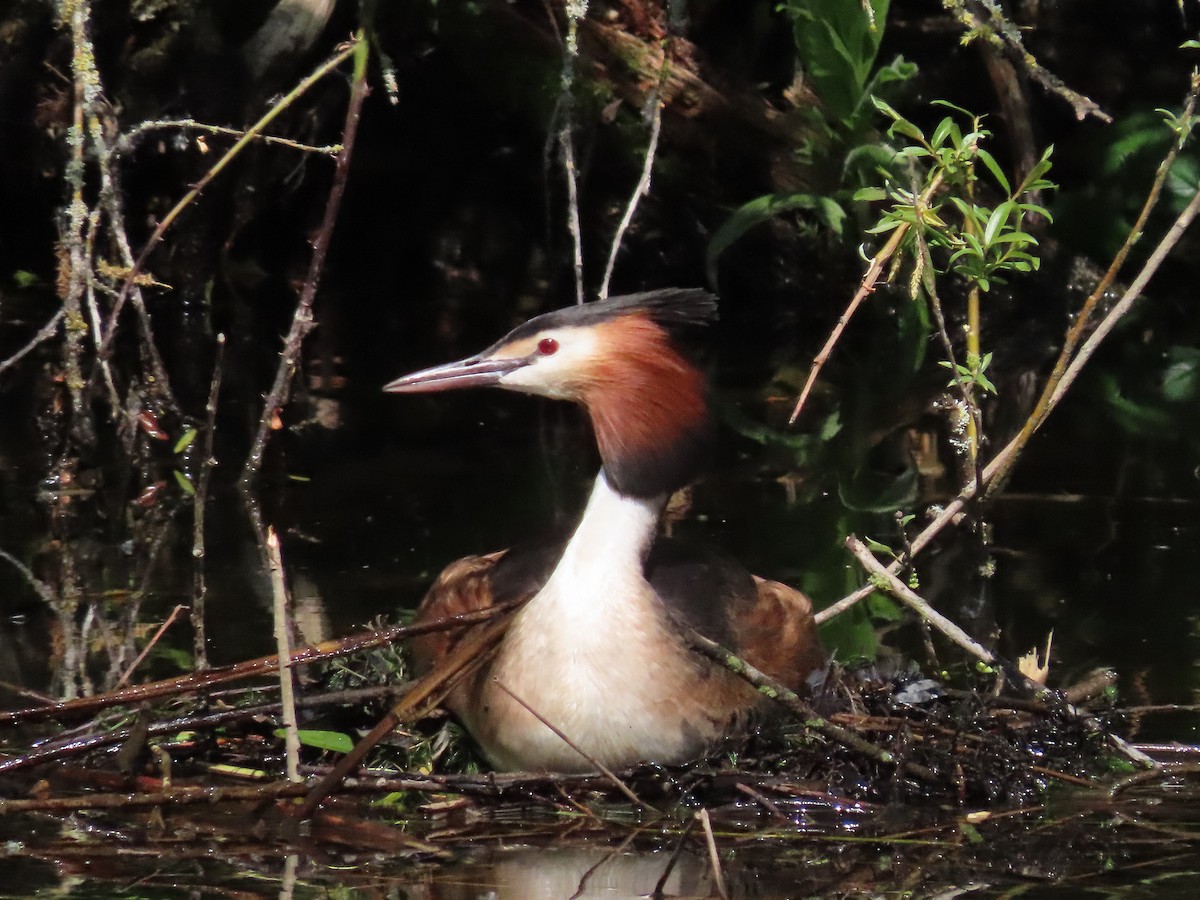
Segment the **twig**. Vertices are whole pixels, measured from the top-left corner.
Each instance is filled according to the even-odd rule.
[[[117,682],[115,686],[118,690],[126,684],[136,669],[179,616],[187,607],[180,605],[176,605],[167,618],[157,630],[139,654],[130,665]]]
[[[1062,395],[1061,384],[1091,323],[1092,317],[1099,303],[1117,277],[1135,244],[1142,238],[1148,220],[1160,197],[1169,172],[1191,133],[1191,128],[1184,128],[1159,165],[1149,191],[1137,218],[1105,273],[1084,302],[1066,335],[1062,348],[1035,408],[1005,452],[1009,453],[1006,463],[997,468],[987,490],[989,498],[1002,488],[1016,458]],[[1187,123],[1194,114],[1200,92],[1200,74],[1194,74],[1179,122]],[[1157,269],[1157,263],[1149,273]]]
[[[289,600],[284,578],[279,540],[273,528],[268,527],[265,541],[269,562],[269,569],[273,600],[274,633],[278,658],[283,661],[278,670],[280,687],[281,719],[285,733],[285,746],[287,779],[292,782],[299,782],[299,754],[300,746],[296,709],[289,634],[290,630]]]
[[[268,676],[278,671],[279,657],[272,655],[234,664],[136,686],[105,694],[56,702],[51,705],[0,711],[0,726],[45,719],[84,716],[112,706],[137,704],[148,700],[200,691],[221,684]],[[322,643],[295,651],[288,662],[293,666],[316,664],[420,634],[460,628],[487,621],[511,611],[520,604],[510,603],[417,625],[396,626],[385,630],[368,632]]]
[[[788,687],[737,656],[719,644],[689,627],[684,626],[680,628],[685,640],[695,649],[758,688],[762,695],[780,704],[801,718],[806,727],[843,746],[883,765],[895,765],[895,756],[847,729],[828,721]],[[924,766],[907,761],[903,768],[926,781],[937,781],[936,773]]]
[[[873,581],[878,579],[882,581],[887,590],[953,642],[978,659],[990,665],[996,661],[996,657],[972,638],[959,626],[933,608],[878,561],[866,546],[855,535],[850,535],[845,542],[847,547],[867,570]]]
[[[457,682],[481,665],[494,651],[510,623],[510,616],[501,616],[477,628],[440,661],[437,667],[417,681],[398,703],[388,712],[372,730],[355,745],[306,796],[303,803],[288,812],[298,819],[309,819],[319,806],[361,762],[373,747],[400,724],[411,718],[419,718],[439,703]]]
[[[956,624],[935,610],[880,563],[857,537],[850,535],[845,543],[873,577],[883,581],[891,593],[915,611],[952,641],[986,664],[993,665],[1001,662],[995,655],[980,645]],[[1108,742],[1128,758],[1143,766],[1157,768],[1159,764],[1118,736],[1109,732],[1095,716],[1077,708],[1064,700],[1063,705],[1065,711],[1105,737]],[[1014,667],[1004,662],[1004,667],[1009,677],[1020,682],[1025,689],[1036,694],[1043,694],[1047,689],[1021,673]]]
[[[206,416],[201,459],[193,505],[193,601],[191,613],[194,641],[194,669],[208,669],[206,630],[206,604],[207,592],[206,569],[205,518],[208,490],[212,472],[217,463],[214,454],[216,415],[223,368],[223,362],[226,339],[224,334],[217,334],[212,379],[205,409]]]
[[[728,900],[729,896],[725,883],[719,856],[707,808],[702,807],[695,815],[701,824],[705,837],[717,892],[723,900]]]
[[[585,301],[583,273],[582,240],[578,200],[577,169],[574,148],[574,95],[575,67],[579,55],[578,32],[579,22],[587,15],[589,0],[566,0],[567,29],[561,78],[561,110],[562,122],[558,137],[568,197],[567,223],[573,242],[573,265],[577,305]]]
[[[19,571],[26,581],[43,602],[52,607],[55,603],[55,595],[53,590],[49,585],[37,578],[34,574],[26,565],[6,551],[0,549],[0,558],[8,562]]]
[[[38,331],[28,343],[7,358],[0,362],[0,374],[13,366],[43,343],[56,335],[60,324],[66,313],[66,308],[60,308]]]
[[[1130,286],[1081,347],[1049,397],[1049,409],[1053,409],[1061,400],[1099,345],[1137,300],[1158,269],[1200,212],[1200,189],[1193,194],[1187,206],[1183,209]]]
[[[493,683],[559,738],[589,764],[606,777],[616,788],[636,805],[651,812],[658,812],[643,801],[605,765],[578,746],[572,739],[498,679],[493,678]]]
[[[267,125],[292,105],[295,101],[357,50],[357,43],[352,40],[322,64],[265,113],[196,183],[176,204],[158,224],[128,271],[113,307],[111,318],[114,324],[124,301],[133,287],[135,280],[142,271],[149,256],[163,236],[179,216],[222,171],[257,137]],[[101,347],[102,355],[109,352],[116,329],[111,324]]]
[[[603,277],[598,293],[598,299],[603,300],[607,298],[611,279],[624,236],[632,221],[641,198],[649,193],[652,173],[662,124],[662,94],[668,70],[669,57],[666,42],[661,48],[663,56],[660,67],[658,81],[648,100],[651,110],[650,133],[642,170],[639,179],[629,200],[624,213],[614,235]]]
[[[827,361],[846,326],[863,300],[873,292],[887,262],[897,251],[911,226],[909,222],[902,222],[894,229],[885,245],[873,256],[856,292],[845,310],[839,318],[822,348],[814,359],[805,383],[789,418],[789,424],[794,424],[803,408],[821,370]],[[939,170],[916,201],[918,208],[926,207],[943,182],[943,174]]]
[[[1060,78],[1042,66],[1024,46],[1018,30],[1004,15],[998,5],[990,0],[975,0],[988,11],[990,22],[986,23],[977,15],[967,8],[967,0],[943,0],[943,4],[968,31],[971,36],[981,36],[1024,70],[1030,78],[1047,90],[1070,104],[1077,119],[1081,120],[1091,115],[1109,124],[1113,119],[1092,100],[1068,87]]]
[[[152,131],[172,129],[198,131],[210,134],[242,138],[248,135],[246,131],[197,121],[192,119],[165,119],[145,121],[131,128],[122,135],[114,148],[114,153],[123,154],[133,149],[141,138]],[[284,137],[259,133],[250,135],[251,139],[282,146],[304,152],[323,155],[335,156],[343,149],[341,144],[317,146],[302,143]]]
[[[343,148],[337,157],[336,167],[321,224],[314,241],[309,267],[272,387],[265,401],[257,432],[242,472],[240,483],[243,489],[247,488],[260,467],[272,419],[287,401],[298,364],[303,341],[315,325],[313,307],[324,263],[345,189],[363,102],[367,91],[366,78],[370,45],[360,31],[343,54],[354,53],[354,71],[342,137]]]

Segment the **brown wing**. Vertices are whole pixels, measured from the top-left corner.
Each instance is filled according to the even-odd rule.
[[[734,651],[748,662],[794,690],[799,690],[810,673],[826,664],[826,654],[820,643],[810,600],[801,592],[784,584],[753,576],[756,592],[753,602],[744,605],[731,625],[735,635]]]
[[[423,625],[490,608],[497,602],[491,587],[491,575],[506,551],[500,551],[490,554],[465,557],[448,565],[433,583],[420,603],[413,621],[413,625]],[[414,668],[419,675],[427,672],[461,640],[470,629],[466,627],[450,627],[415,636],[411,641]]]
[[[753,576],[739,563],[710,548],[672,539],[661,539],[655,544],[647,564],[647,576],[656,592],[671,611],[698,632],[724,646],[759,669],[793,689],[799,690],[810,672],[824,665],[826,659],[813,617],[811,602],[804,594],[785,585]]]
[[[462,558],[446,566],[428,590],[415,615],[413,624],[427,624],[486,609],[499,604],[529,600],[545,582],[562,552],[562,543],[551,543]],[[469,626],[450,627],[413,637],[411,644],[415,670],[419,674],[428,671],[472,630]]]

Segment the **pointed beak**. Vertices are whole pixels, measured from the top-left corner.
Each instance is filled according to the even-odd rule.
[[[511,358],[481,358],[477,356],[426,369],[399,378],[382,387],[385,392],[406,393],[436,392],[473,387],[497,386],[504,375],[528,364],[529,360],[523,357]]]

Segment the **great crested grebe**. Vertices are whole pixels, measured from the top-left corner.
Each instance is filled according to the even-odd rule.
[[[415,621],[426,622],[529,596],[515,614],[493,658],[459,683],[446,698],[446,705],[464,723],[492,764],[502,770],[581,772],[595,768],[579,751],[610,768],[642,761],[679,762],[696,756],[744,723],[763,699],[749,683],[689,649],[676,623],[684,623],[796,690],[824,660],[808,598],[793,588],[757,577],[719,554],[692,551],[658,534],[659,521],[670,494],[692,482],[705,462],[713,432],[704,375],[677,347],[672,331],[716,319],[716,299],[700,289],[664,289],[561,309],[526,321],[479,355],[404,376],[384,386],[395,394],[487,386],[577,402],[587,408],[603,462],[582,518],[569,540],[547,551],[507,551],[464,558],[446,567],[422,600]],[[462,636],[443,632],[413,640],[417,670],[429,670]],[[574,749],[528,710],[534,710],[580,749]]]

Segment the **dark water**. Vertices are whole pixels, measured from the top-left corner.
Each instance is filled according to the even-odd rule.
[[[300,628],[309,642],[344,634],[415,602],[445,561],[540,534],[576,515],[592,477],[590,438],[578,418],[556,407],[514,396],[398,399],[386,418],[366,429],[289,436],[284,480],[267,489],[272,518],[280,531]],[[1121,672],[1119,705],[1194,704],[1200,643],[1194,604],[1197,588],[1197,505],[1184,489],[1153,496],[1130,488],[1139,472],[1168,470],[1150,449],[1116,443],[1065,466],[1057,457],[1084,411],[1067,409],[1061,425],[1039,441],[1012,489],[992,510],[994,578],[964,577],[964,551],[950,542],[922,564],[922,591],[1000,628],[1005,653],[1020,652],[1055,629],[1052,683],[1069,683],[1099,664]],[[1192,795],[1180,785],[1177,801],[1158,793],[1116,813],[1103,802],[1076,799],[984,823],[966,840],[958,810],[876,810],[869,815],[801,814],[773,837],[753,805],[719,810],[717,831],[728,888],[736,896],[789,897],[840,891],[898,890],[908,883],[943,889],[971,885],[984,897],[1014,889],[1053,897],[1120,889],[1141,897],[1139,870],[1174,858],[1172,871],[1200,871],[1200,857],[1145,824],[1191,833],[1197,823]],[[340,885],[355,893],[391,889],[405,896],[566,897],[589,871],[584,896],[637,896],[651,891],[678,840],[678,825],[609,823],[593,834],[562,813],[545,823],[515,814],[511,828],[491,821],[471,849],[442,862],[413,865],[402,856],[344,855],[317,840],[299,853],[266,844],[247,855],[185,842],[167,863],[152,854],[98,855],[96,839],[106,828],[103,815],[83,819],[82,845],[70,841],[71,826],[48,820],[28,832],[26,822],[0,819],[0,841],[9,841],[10,857],[0,859],[29,895],[69,880],[78,883],[77,896],[107,896],[114,885],[146,879],[144,896],[182,896],[202,886],[275,892],[292,883],[294,896],[319,896]],[[889,535],[891,515],[847,511],[835,480],[794,500],[756,444],[726,432],[716,472],[696,491],[680,530],[729,549],[762,574],[794,580],[828,603],[860,577],[838,546],[847,526],[879,538]],[[208,579],[210,659],[220,664],[273,652],[269,592],[240,498],[221,482],[209,502]],[[148,584],[141,617],[158,622],[174,604],[190,602],[193,574],[190,511],[182,504],[167,521],[166,553],[149,574],[119,547],[95,546],[89,552],[110,591],[117,572],[130,584]],[[3,680],[48,691],[55,618],[6,564],[3,577]],[[30,485],[32,461],[10,452],[0,546],[12,553],[46,542],[47,504]],[[1130,715],[1127,734],[1138,740],[1195,742],[1198,719],[1191,711]],[[714,896],[711,865],[701,845],[692,843],[677,867],[671,890],[685,896]],[[1155,881],[1152,896],[1192,896],[1188,877]],[[158,653],[144,666],[145,676],[173,674],[172,656]],[[902,630],[883,639],[886,654],[915,646]],[[408,825],[422,835],[438,832],[438,818],[419,816]],[[446,416],[419,434],[407,433],[413,416]],[[45,862],[27,856],[24,847],[45,847]],[[186,627],[169,646],[190,648]]]

